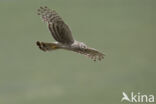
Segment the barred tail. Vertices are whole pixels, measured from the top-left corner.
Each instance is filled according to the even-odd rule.
[[[55,50],[60,48],[60,46],[56,43],[49,43],[41,42],[37,41],[36,44],[41,50],[46,51],[50,51]]]

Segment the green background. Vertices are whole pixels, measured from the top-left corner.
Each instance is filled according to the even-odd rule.
[[[121,102],[121,100],[123,91],[129,95],[133,91],[136,95],[139,91],[142,94],[152,94],[156,96],[156,29],[156,0],[24,0],[0,0],[0,104],[123,104],[127,102]],[[45,6],[45,5],[57,11],[71,28],[75,39],[82,41],[88,45],[104,52],[106,55],[105,59],[100,62],[95,62],[82,55],[69,51],[61,50],[50,52],[43,52],[39,50],[35,43],[37,40],[47,42],[55,41],[48,30],[46,23],[42,22],[38,15],[36,10],[41,6]]]

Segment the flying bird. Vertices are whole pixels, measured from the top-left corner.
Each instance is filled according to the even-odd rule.
[[[53,37],[56,41],[57,42],[50,43],[37,41],[36,43],[39,48],[44,51],[51,51],[59,49],[63,49],[73,51],[84,55],[87,56],[95,61],[98,60],[100,60],[104,58],[104,54],[100,52],[93,48],[88,47],[87,45],[82,42],[75,40],[74,39],[72,35],[72,33],[69,27],[68,26],[58,14],[55,10],[51,10],[47,6],[43,7],[40,7],[37,14],[41,16],[41,17],[48,25],[49,30]]]

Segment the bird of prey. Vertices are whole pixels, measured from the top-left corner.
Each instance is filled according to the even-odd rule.
[[[73,37],[70,28],[68,26],[58,14],[55,10],[51,10],[47,6],[43,7],[40,7],[38,10],[38,15],[40,15],[44,22],[45,21],[48,25],[48,27],[53,37],[57,42],[50,43],[37,41],[36,43],[39,48],[44,51],[50,51],[59,49],[63,49],[73,51],[84,55],[87,56],[95,61],[98,60],[100,60],[104,58],[104,54],[100,52],[93,48],[90,48],[82,42],[76,41]]]

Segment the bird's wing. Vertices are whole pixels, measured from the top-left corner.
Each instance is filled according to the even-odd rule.
[[[71,44],[75,41],[74,40],[72,36],[71,30],[69,28],[67,24],[65,24],[65,23],[62,19],[58,14],[58,13],[55,12],[57,11],[52,10],[47,7],[40,7],[38,10],[38,15],[41,15],[42,19],[48,23],[48,27],[54,39],[59,42],[65,44]]]
[[[94,61],[103,59],[105,55],[102,53],[93,48],[87,48],[89,47],[85,48],[87,47],[83,48],[78,48],[74,50],[74,51],[84,55],[94,60]]]

